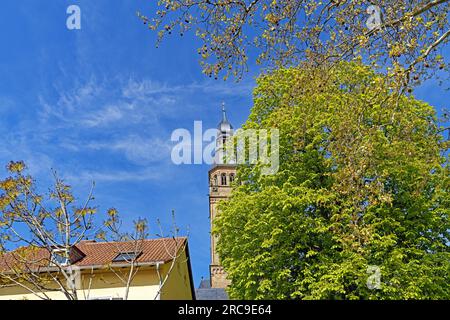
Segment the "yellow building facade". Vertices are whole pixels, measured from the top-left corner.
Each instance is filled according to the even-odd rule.
[[[130,300],[191,300],[195,298],[188,246],[182,246],[176,255],[176,259],[167,259],[167,245],[160,239],[147,240],[133,266],[128,262],[113,262],[115,256],[119,255],[121,250],[111,250],[118,245],[103,245],[99,248],[94,248],[99,244],[94,242],[79,245],[80,251],[86,253],[84,257],[72,265],[74,271],[73,283],[79,300],[122,300],[126,298]],[[0,282],[0,300],[24,300],[49,299],[63,300],[67,299],[63,291],[58,289],[57,281],[52,280],[45,286],[52,290],[45,291],[37,289],[33,284],[28,283],[14,284],[6,278],[6,274],[4,270],[0,276],[4,280]],[[58,278],[60,283],[66,285],[67,281],[61,274]],[[109,262],[111,263],[91,264],[93,260],[97,262]],[[128,281],[130,273],[133,275],[131,281]],[[46,277],[47,271],[42,273],[42,277]],[[97,255],[92,257],[88,254]],[[87,263],[82,262],[87,259]]]

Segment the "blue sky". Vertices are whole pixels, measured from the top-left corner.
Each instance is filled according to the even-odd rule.
[[[154,0],[2,0],[0,7],[0,167],[12,160],[24,160],[43,187],[48,186],[51,168],[56,169],[74,188],[80,198],[87,194],[90,181],[96,180],[96,203],[101,211],[114,206],[128,221],[145,216],[150,223],[152,234],[156,233],[156,218],[168,224],[172,208],[176,211],[178,225],[184,229],[189,228],[191,259],[196,286],[202,276],[208,277],[209,253],[209,238],[207,165],[175,166],[170,159],[172,130],[184,127],[192,132],[195,119],[203,121],[204,128],[214,128],[220,119],[220,104],[226,101],[230,121],[238,128],[249,114],[252,103],[251,92],[258,69],[250,63],[250,72],[241,83],[217,81],[202,75],[198,62],[197,47],[201,44],[191,33],[181,37],[174,35],[157,48],[155,34],[149,31],[136,16],[136,11],[151,14],[155,9]],[[416,96],[431,103],[439,110],[446,106],[450,93],[431,81],[417,90]],[[82,29],[69,31],[66,27],[66,9],[71,3],[81,7]]]

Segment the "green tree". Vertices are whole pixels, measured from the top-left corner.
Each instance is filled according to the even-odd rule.
[[[229,201],[219,204],[220,213],[213,231],[219,236],[218,251],[223,265],[232,281],[229,293],[232,298],[257,299],[392,299],[419,298],[450,298],[450,265],[449,240],[450,186],[448,154],[448,141],[444,140],[433,108],[426,103],[404,95],[393,98],[384,77],[357,63],[341,63],[335,68],[298,68],[282,69],[259,77],[254,94],[254,105],[250,116],[244,127],[256,129],[278,128],[280,132],[280,169],[275,175],[260,175],[260,165],[238,167],[238,179]],[[376,283],[378,271],[380,283]]]
[[[231,73],[239,78],[247,69],[248,59],[255,59],[257,63],[267,62],[271,65],[284,66],[297,63],[305,59],[317,62],[348,60],[361,56],[365,57],[368,63],[388,68],[388,72],[403,88],[412,81],[413,83],[432,75],[438,69],[448,69],[440,50],[450,40],[450,27],[448,16],[450,0],[376,0],[372,1],[358,0],[331,0],[327,1],[305,0],[159,0],[158,12],[149,18],[142,14],[138,14],[150,29],[158,31],[159,40],[172,33],[183,34],[192,29],[203,42],[203,46],[199,50],[202,60],[203,69],[206,74],[217,77],[221,72],[226,77]]]

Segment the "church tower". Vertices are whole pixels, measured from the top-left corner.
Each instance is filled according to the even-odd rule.
[[[213,166],[209,171],[208,175],[209,179],[209,201],[210,219],[211,231],[218,212],[217,211],[217,206],[220,201],[228,198],[231,191],[231,183],[234,181],[236,173],[236,165],[234,162],[228,163],[224,160],[225,151],[225,145],[233,137],[233,128],[229,121],[228,122],[224,103],[222,106],[222,119],[218,126],[218,133],[216,139],[216,145],[215,160]],[[216,251],[217,237],[211,234],[211,259],[210,270],[211,288],[226,288],[230,282],[227,278],[223,268],[220,264],[220,260]]]

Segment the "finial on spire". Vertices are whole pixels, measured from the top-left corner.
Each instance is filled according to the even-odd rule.
[[[226,111],[225,106],[225,102],[222,102],[222,120],[223,122],[227,122]]]

